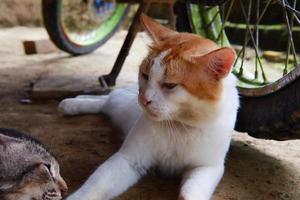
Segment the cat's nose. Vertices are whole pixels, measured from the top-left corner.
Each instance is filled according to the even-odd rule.
[[[146,106],[150,105],[152,101],[147,99],[142,93],[140,96],[140,100],[143,105]]]
[[[57,184],[62,196],[65,196],[68,192],[68,188],[66,182],[60,177],[59,176],[57,183]]]

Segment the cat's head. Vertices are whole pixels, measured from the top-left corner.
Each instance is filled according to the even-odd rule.
[[[62,195],[67,192],[67,186],[60,174],[60,169],[57,160],[46,150],[39,144],[32,140],[25,140],[8,136],[0,133],[0,161],[1,159],[0,168],[0,199],[7,200],[57,200],[62,199]]]
[[[193,34],[176,32],[161,25],[145,15],[141,15],[141,22],[152,40],[153,41],[148,55],[143,61],[140,67],[139,78],[139,102],[147,114],[155,121],[173,120],[192,125],[200,120],[208,119],[211,116],[219,102],[223,91],[223,80],[231,71],[233,63],[235,59],[235,52],[230,48],[221,48],[212,41]]]

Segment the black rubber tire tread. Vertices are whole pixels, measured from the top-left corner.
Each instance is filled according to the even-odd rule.
[[[282,140],[293,139],[300,139],[300,79],[298,78],[293,82],[286,86],[282,89],[272,94],[260,97],[249,97],[241,96],[240,107],[238,114],[235,130],[239,131],[247,132],[251,135],[256,137]]]
[[[243,132],[247,132],[252,136],[260,138],[265,138],[281,140],[294,139],[300,139],[300,79],[298,79],[274,93],[269,95],[258,97],[252,97],[240,96],[240,106],[237,117],[237,121],[235,126],[235,130]],[[175,8],[175,13],[180,20],[178,20],[176,26],[179,31],[187,32],[191,32],[191,25],[189,21],[187,7],[185,3],[176,3]]]
[[[53,43],[60,49],[71,54],[76,56],[90,53],[102,45],[116,32],[126,16],[128,11],[130,7],[129,4],[126,10],[126,11],[119,22],[109,34],[103,39],[98,41],[93,44],[84,46],[80,46],[72,42],[67,38],[61,25],[61,9],[60,5],[62,0],[42,0],[42,13],[44,24],[45,27]]]

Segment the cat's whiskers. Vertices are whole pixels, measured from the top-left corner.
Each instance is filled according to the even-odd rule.
[[[174,120],[170,121],[171,125],[172,126],[175,133],[180,133],[180,131],[174,121],[172,121]]]
[[[167,121],[169,125],[170,129],[170,131],[172,131],[171,135],[173,135],[177,133],[178,131],[176,126],[174,126],[174,123],[170,114],[168,112],[167,115]]]
[[[167,129],[168,135],[171,139],[172,133],[172,128],[169,120],[165,121],[167,122],[168,128]]]
[[[175,121],[181,125],[182,129],[180,129],[181,132],[183,128],[185,133],[189,133],[189,131],[187,127],[184,123],[180,121]],[[174,118],[172,114],[169,113],[171,112],[166,112],[168,113],[168,117],[172,122],[176,128],[176,130],[179,130],[179,127],[177,127],[177,124],[174,124],[174,120],[171,119],[175,119]]]
[[[175,144],[179,144],[183,142],[181,135],[181,131],[177,126],[177,122],[175,122],[171,116],[172,116],[172,115],[168,113],[168,119],[171,119],[167,121],[169,121],[172,132],[172,134],[170,140],[172,140]]]
[[[173,127],[172,129],[171,122],[168,118],[167,116],[167,119],[162,122],[165,122],[167,131],[168,132],[168,136],[171,137],[172,137]]]
[[[172,127],[174,128],[172,129],[179,133],[180,131],[177,126],[174,122],[174,118],[171,113],[170,110],[172,110],[168,107],[170,106],[166,106],[165,108],[166,112],[165,112],[167,115],[168,121],[169,119]]]
[[[183,128],[186,134],[187,133],[188,135],[189,131],[188,128],[184,123],[179,121],[180,124]]]

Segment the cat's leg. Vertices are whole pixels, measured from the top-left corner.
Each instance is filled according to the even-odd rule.
[[[108,95],[79,95],[74,98],[78,99],[100,99],[110,96]]]
[[[181,188],[179,200],[209,200],[211,197],[217,185],[222,177],[224,171],[224,167],[225,166],[222,165],[218,166],[203,166],[194,168],[186,172],[184,176],[183,183]]]
[[[127,158],[127,156],[119,152],[115,154],[111,157],[98,168],[89,178],[80,189],[66,199],[69,200],[108,200],[113,198],[125,191],[131,186],[136,183],[141,176],[145,173],[145,169],[142,165],[143,161],[133,161]]]
[[[68,98],[61,101],[58,108],[63,114],[68,115],[88,114],[94,114],[99,113],[109,97],[108,95],[104,95],[100,96],[94,97],[91,98],[87,96],[86,97],[82,96],[81,96],[74,98]]]

